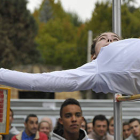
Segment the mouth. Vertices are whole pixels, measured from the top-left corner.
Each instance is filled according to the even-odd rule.
[[[32,129],[32,131],[37,131],[37,129]]]
[[[75,128],[79,127],[78,126],[77,124],[73,124],[71,125],[70,126],[70,127]]]

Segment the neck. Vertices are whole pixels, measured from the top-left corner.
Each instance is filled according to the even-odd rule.
[[[25,133],[29,136],[33,135],[28,131],[25,129]]]
[[[98,135],[95,131],[92,132],[94,132],[96,137],[99,139],[101,139],[106,136],[106,134],[103,136]]]
[[[63,137],[67,140],[78,140],[79,136],[79,132],[74,134],[69,133],[65,133],[65,131]]]

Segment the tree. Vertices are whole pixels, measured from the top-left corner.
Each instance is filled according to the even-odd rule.
[[[0,0],[0,38],[1,36],[0,43],[0,63],[1,67],[4,67],[9,68],[12,66],[19,64],[28,64],[38,62],[39,59],[40,61],[40,57],[39,53],[36,48],[36,44],[34,40],[35,37],[37,33],[37,29],[38,29],[35,21],[33,17],[30,13],[26,8],[26,0]]]
[[[95,4],[95,8],[92,14],[92,17],[90,21],[88,22],[87,23],[87,28],[88,30],[92,30],[93,32],[93,38],[97,36],[100,33],[107,31],[111,31],[112,29],[112,7],[111,5],[112,3],[108,1],[106,2],[98,2]]]
[[[128,9],[127,5],[124,4],[122,7],[122,32],[123,38],[127,38],[136,37],[136,38],[140,36],[139,34],[140,30],[140,23],[139,25],[140,21],[140,13],[139,8],[134,10],[133,13],[129,11],[129,7]]]
[[[59,3],[54,3],[54,1],[53,0],[49,0],[50,4],[50,6],[53,8],[51,9],[53,12],[53,18],[51,18],[46,22],[45,23],[40,21],[38,22],[39,26],[39,30],[38,34],[36,38],[36,41],[38,45],[38,49],[40,52],[44,60],[45,64],[50,65],[60,65],[64,68],[73,68],[80,65],[81,64],[78,60],[76,56],[77,56],[77,35],[79,26],[82,24],[78,18],[78,16],[77,15],[72,13],[70,14],[65,12],[62,7],[60,1],[57,2]],[[43,3],[41,6],[40,10],[39,8],[39,12],[40,14],[42,7],[46,8],[42,5],[46,3]],[[36,10],[34,14],[36,17],[39,15],[37,11]]]
[[[44,2],[43,0],[43,3],[40,9],[40,16],[39,17],[41,22],[43,22],[47,23],[48,20],[53,18],[53,14],[52,7],[49,0],[45,0]]]

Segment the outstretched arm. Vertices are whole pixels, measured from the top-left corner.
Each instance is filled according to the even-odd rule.
[[[30,90],[44,91],[51,92],[73,91],[92,89],[95,83],[96,66],[96,62],[92,61],[92,62],[86,64],[76,69],[66,70],[62,71],[58,71],[47,73],[36,74],[26,73],[15,71],[4,69],[0,69],[0,84],[3,85],[9,86],[21,89]]]

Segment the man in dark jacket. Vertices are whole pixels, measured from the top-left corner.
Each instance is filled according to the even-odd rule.
[[[79,128],[81,128],[81,124],[83,120],[82,112],[79,102],[77,100],[70,98],[66,100],[65,100],[62,105],[60,111],[60,117],[58,121],[58,125],[54,130],[52,135],[51,140],[88,140],[88,138],[86,132],[83,130]]]

